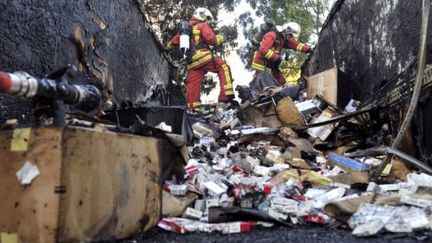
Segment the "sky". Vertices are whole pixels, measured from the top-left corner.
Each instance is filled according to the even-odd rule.
[[[253,78],[253,72],[245,68],[245,65],[242,61],[240,57],[233,49],[230,54],[226,56],[226,62],[230,67],[233,79],[234,87],[234,90],[237,85],[248,85]],[[218,26],[231,25],[236,21],[242,13],[249,11],[253,12],[251,7],[243,0],[235,9],[235,11],[229,13],[225,10],[221,10],[218,15],[218,19],[221,20],[218,24]],[[219,88],[219,84],[217,84],[215,89],[212,90],[209,95],[202,95],[200,100],[204,103],[213,103],[217,102],[217,98],[220,90]],[[238,40],[239,46],[246,45],[247,41],[242,34],[238,34]],[[258,25],[259,23],[264,21],[260,18],[256,17]],[[242,33],[242,28],[238,28],[239,33]]]
[[[253,77],[253,72],[245,68],[245,64],[244,64],[235,50],[232,50],[230,54],[225,57],[226,62],[230,66],[233,78],[234,84],[234,90],[237,85],[248,85],[252,81]],[[254,16],[253,11],[249,4],[242,0],[240,4],[236,7],[234,12],[228,12],[222,9],[218,14],[218,19],[221,20],[218,24],[220,26],[228,25],[232,25],[238,19],[241,14],[245,12],[250,11],[253,18]],[[203,103],[213,103],[217,102],[217,98],[219,93],[219,84],[217,84],[215,89],[212,90],[209,95],[202,95],[201,99]],[[239,45],[237,46],[242,46],[246,44],[248,40],[245,39],[243,35],[239,33],[238,41]],[[259,25],[263,23],[263,19],[259,17],[255,16],[256,21],[255,24]],[[336,0],[330,0],[329,3],[329,8],[330,8]],[[238,32],[242,33],[242,28],[239,27]]]

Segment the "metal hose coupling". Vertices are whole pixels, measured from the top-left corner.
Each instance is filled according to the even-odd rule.
[[[27,98],[33,97],[37,95],[38,85],[38,81],[32,76],[25,72],[20,72],[10,73],[0,72],[0,92],[5,92],[14,95]]]
[[[98,107],[101,100],[101,92],[95,86],[86,84],[80,85],[73,85],[46,78],[38,79],[22,71],[12,73],[0,72],[0,93],[7,93],[14,96],[28,98],[34,97],[39,98],[44,98],[63,101],[67,104],[76,106],[79,109],[85,111],[89,111]]]

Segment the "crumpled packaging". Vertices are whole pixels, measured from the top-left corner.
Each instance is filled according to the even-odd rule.
[[[348,221],[349,217],[356,212],[361,205],[365,203],[369,203],[372,202],[374,196],[371,192],[370,194],[362,195],[356,198],[349,199],[340,201],[336,201],[328,204],[324,208],[329,215],[335,217],[340,220],[344,222]]]
[[[275,184],[279,184],[287,181],[291,178],[292,178],[303,181],[307,181],[311,183],[316,186],[329,186],[332,184],[332,180],[318,173],[313,171],[303,170],[290,169],[281,172],[276,175],[271,181],[271,183]]]
[[[163,191],[162,194],[162,215],[170,217],[178,217],[182,215],[188,206],[192,204],[197,198],[198,200],[198,195],[190,192],[185,195],[187,196],[181,197],[177,197],[170,194],[169,192]]]
[[[358,172],[351,171],[343,173],[335,176],[329,176],[330,179],[335,182],[340,183],[347,185],[351,185],[361,183],[365,184],[369,183],[369,176],[367,172]]]
[[[403,181],[407,181],[407,175],[412,172],[411,171],[405,164],[404,162],[399,159],[395,158],[393,158],[391,162],[392,167],[391,168],[390,174]]]

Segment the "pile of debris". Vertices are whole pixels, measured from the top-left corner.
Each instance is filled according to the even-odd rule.
[[[290,226],[314,224],[345,227],[350,226],[355,236],[370,236],[384,231],[398,233],[430,230],[432,223],[432,176],[417,171],[405,156],[394,157],[378,179],[373,181],[370,175],[384,159],[387,151],[381,147],[391,139],[391,125],[379,123],[371,118],[372,114],[368,113],[352,116],[359,104],[352,100],[343,112],[319,95],[312,99],[294,102],[290,95],[293,88],[260,89],[261,93],[252,100],[249,96],[239,109],[230,109],[223,105],[209,106],[198,116],[194,118],[193,132],[197,140],[187,149],[188,155],[184,178],[171,178],[164,183],[163,202],[163,218],[159,224],[162,229],[179,233],[196,232],[212,232],[233,233],[246,232],[257,226],[270,227],[276,224]],[[314,127],[310,125],[330,120],[336,117],[351,117],[347,119],[338,119],[331,123]]]

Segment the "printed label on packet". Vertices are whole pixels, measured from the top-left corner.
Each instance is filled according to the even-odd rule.
[[[240,233],[241,231],[241,223],[230,223],[228,227],[229,229],[229,233]]]
[[[219,199],[208,199],[206,202],[206,207],[208,208],[212,207],[216,207],[220,206]]]
[[[187,208],[185,212],[185,217],[195,219],[200,219],[202,217],[203,213],[201,211],[191,208]]]
[[[175,196],[185,196],[187,192],[187,185],[172,185],[168,186],[169,189],[171,194]]]

